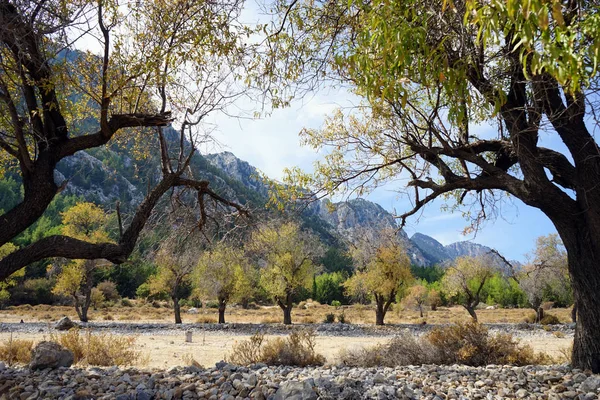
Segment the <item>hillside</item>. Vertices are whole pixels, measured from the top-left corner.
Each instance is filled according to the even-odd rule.
[[[68,182],[60,197],[84,199],[112,209],[118,200],[124,214],[131,213],[143,199],[149,187],[159,176],[159,160],[151,154],[147,157],[135,158],[131,146],[114,146],[78,153],[60,163],[55,173],[56,183]],[[352,242],[360,235],[387,227],[396,227],[396,220],[392,214],[376,203],[363,199],[352,199],[344,202],[332,203],[328,200],[315,201],[299,217],[304,225],[316,231],[325,243],[334,247],[344,247],[344,243]],[[257,210],[264,209],[268,195],[268,186],[261,180],[259,171],[247,162],[239,159],[231,151],[212,154],[202,155],[196,153],[190,166],[194,177],[209,180],[213,189],[221,195]],[[463,255],[480,255],[489,252],[490,248],[471,242],[459,242],[444,246],[431,237],[417,233],[410,238],[400,229],[398,237],[407,250],[414,265],[423,266],[447,263]],[[13,178],[4,178],[3,187],[9,188],[0,195],[0,204],[8,210],[19,199],[18,184]],[[49,221],[45,221],[45,232],[53,232],[49,228],[59,221],[60,205]],[[31,234],[21,242],[25,244],[34,236],[44,234],[34,227]],[[174,140],[178,135],[173,129],[167,132],[168,140]],[[62,201],[66,205],[72,204],[74,200]],[[151,147],[157,143],[147,143]]]

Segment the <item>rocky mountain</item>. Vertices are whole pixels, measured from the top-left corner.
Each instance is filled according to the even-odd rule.
[[[158,159],[150,157],[142,161],[134,159],[127,148],[107,147],[86,152],[80,152],[59,163],[54,177],[58,184],[66,183],[64,193],[97,203],[113,206],[119,200],[124,211],[133,210],[143,199],[148,189],[156,180],[160,171]],[[326,200],[313,202],[300,216],[304,224],[317,232],[325,243],[334,246],[353,241],[360,235],[370,235],[386,227],[397,227],[396,220],[392,214],[376,203],[363,199],[354,199],[335,203]],[[209,180],[213,189],[222,195],[255,209],[264,209],[268,196],[268,186],[261,178],[258,170],[247,162],[239,159],[229,151],[205,155],[196,154],[189,167],[196,178]],[[410,238],[401,229],[397,236],[406,248],[413,263],[420,266],[442,264],[464,255],[480,255],[489,252],[489,248],[472,242],[459,242],[444,246],[433,238],[417,233]],[[167,136],[177,137],[173,129]]]

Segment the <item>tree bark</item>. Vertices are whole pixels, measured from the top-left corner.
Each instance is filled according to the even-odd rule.
[[[478,322],[477,314],[476,314],[474,306],[467,304],[468,305],[464,305],[465,309],[467,310],[469,314],[472,318],[474,322]]]
[[[222,299],[219,299],[218,315],[219,315],[218,319],[218,323],[220,324],[224,324],[225,322],[225,317],[226,301]]]
[[[180,324],[182,323],[180,306],[179,303],[179,299],[177,296],[173,296],[172,298],[173,302],[174,312],[175,322],[176,324]]]
[[[573,323],[576,323],[577,321],[577,303],[575,302],[571,311],[571,318]]]

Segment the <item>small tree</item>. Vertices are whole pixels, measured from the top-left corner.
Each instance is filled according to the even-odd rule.
[[[225,311],[227,303],[231,301],[241,301],[246,300],[251,297],[257,280],[254,277],[256,273],[251,266],[248,260],[244,255],[241,249],[232,247],[224,244],[219,244],[211,250],[204,253],[200,258],[195,272],[193,278],[194,285],[201,296],[218,299],[219,323],[225,323]]]
[[[518,279],[519,285],[526,294],[530,307],[536,311],[536,322],[540,322],[544,315],[541,305],[545,298],[550,293],[556,293],[560,297],[565,298],[571,296],[571,287],[568,272],[568,263],[566,251],[560,239],[556,233],[551,235],[539,237],[536,242],[536,248],[532,255],[533,260],[525,267],[523,272]]]
[[[392,229],[384,230],[376,240],[377,246],[373,248],[366,242],[361,242],[354,252],[354,256],[357,266],[362,267],[356,274],[346,281],[345,286],[349,295],[356,296],[366,289],[373,297],[376,303],[376,325],[384,325],[385,316],[398,292],[405,290],[413,279],[410,268],[410,260],[403,247],[398,241]]]
[[[410,288],[407,295],[404,300],[405,304],[412,307],[417,307],[420,313],[420,317],[423,318],[423,307],[429,303],[429,291],[424,285],[418,284]]]
[[[291,314],[293,303],[293,297],[301,288],[311,289],[313,281],[313,277],[319,268],[315,264],[323,252],[316,236],[301,230],[299,224],[289,222],[278,225],[263,225],[252,235],[251,249],[261,256],[266,263],[261,273],[260,280],[263,287],[273,298],[283,312],[283,324],[292,324]]]
[[[89,259],[91,260],[73,260],[62,269],[57,278],[53,293],[72,297],[80,321],[88,322],[88,311],[92,301],[91,295],[94,284],[94,273],[100,268],[110,265],[99,260]],[[108,235],[104,229],[107,219],[105,212],[94,204],[87,202],[80,202],[63,213],[63,225],[62,230],[64,235],[77,239],[93,243],[109,242]]]
[[[456,297],[461,304],[468,312],[475,322],[477,320],[475,309],[480,302],[480,298],[481,292],[487,280],[491,278],[494,274],[494,270],[488,257],[481,256],[475,257],[466,256],[458,258],[453,266],[449,267],[443,279],[443,285],[447,293],[451,296]]]
[[[180,306],[179,302],[184,288],[190,283],[190,277],[194,268],[194,263],[185,257],[167,250],[168,246],[164,246],[157,253],[155,257],[155,261],[157,265],[157,273],[149,278],[148,283],[148,287],[150,295],[157,295],[166,293],[173,302],[175,324],[182,324]]]

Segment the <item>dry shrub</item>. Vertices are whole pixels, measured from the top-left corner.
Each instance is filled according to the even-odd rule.
[[[433,359],[435,358],[430,345],[426,344],[418,338],[406,333],[404,333],[393,338],[387,343],[368,348],[363,348],[355,350],[351,350],[343,349],[338,356],[341,363],[347,366],[358,367],[376,367],[380,366],[389,367],[394,367],[400,365],[415,365],[429,363],[434,363]]]
[[[234,344],[231,352],[228,356],[229,361],[235,364],[244,365],[248,365],[258,363],[264,363],[268,365],[281,365],[298,366],[321,365],[325,363],[325,358],[321,355],[315,352],[316,336],[314,330],[297,330],[290,333],[287,338],[277,338],[267,341],[264,339],[264,335],[258,333],[252,336],[248,341],[244,341]]]
[[[13,339],[11,334],[10,339],[3,341],[0,345],[0,360],[6,362],[10,366],[16,363],[21,363],[26,364],[30,362],[31,356],[31,352],[33,345],[33,341],[17,339]]]
[[[94,335],[89,330],[82,334],[79,329],[72,329],[61,335],[51,335],[51,340],[58,343],[72,351],[74,356],[74,363],[79,363],[88,365],[105,366],[133,365],[141,358],[140,352],[133,350],[135,341],[135,337],[129,337],[104,333]]]
[[[546,313],[542,319],[541,318],[540,324],[545,325],[551,325],[560,324],[560,320],[555,315]]]
[[[196,323],[208,323],[212,324],[217,323],[217,319],[215,316],[211,315],[202,315],[197,318]]]
[[[553,361],[550,357],[542,354],[535,354],[531,346],[521,344],[509,334],[490,335],[487,328],[480,324],[472,322],[468,322],[434,329],[423,337],[418,338],[408,334],[396,337],[386,344],[355,351],[344,351],[340,356],[340,361],[344,364],[351,366],[361,366],[370,367],[380,365],[391,367],[401,365],[436,364],[461,364],[473,366],[479,366],[492,364],[507,365],[514,365],[547,364]]]
[[[267,315],[262,318],[260,323],[266,324],[275,323],[280,323],[282,322],[282,318],[281,316]]]
[[[192,366],[197,368],[204,369],[204,366],[203,366],[196,360],[194,358],[191,354],[187,353],[182,356],[182,361],[188,366]]]
[[[558,331],[554,331],[553,334],[555,337],[560,338],[565,338],[566,336],[564,332]]]

